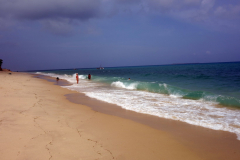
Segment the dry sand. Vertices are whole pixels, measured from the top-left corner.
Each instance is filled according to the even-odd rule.
[[[118,111],[117,109],[108,114],[101,113],[100,110],[94,110],[86,105],[89,99],[81,98],[80,100],[81,104],[74,103],[68,100],[69,99],[76,99],[77,93],[60,87],[40,78],[34,78],[29,74],[12,72],[11,75],[6,72],[0,72],[0,160],[93,160],[97,159],[106,160],[114,159],[119,160],[180,160],[221,159],[240,159],[238,149],[231,149],[240,146],[239,142],[233,134],[224,133],[218,132],[223,139],[215,148],[212,153],[199,149],[207,145],[211,137],[205,140],[201,137],[194,137],[189,139],[187,135],[189,134],[191,125],[174,124],[173,128],[183,127],[183,132],[179,135],[178,130],[166,129],[170,121],[163,120],[164,125],[160,128],[155,126],[151,120],[155,118],[147,117],[144,121],[138,120],[144,115],[132,113],[127,117],[119,115],[115,115]],[[101,105],[99,101],[90,100],[95,107]],[[214,143],[220,139],[210,141],[210,146],[214,146]],[[190,141],[199,138],[201,141]],[[228,152],[218,153],[216,151],[226,151]],[[64,95],[70,95],[67,100]],[[194,144],[198,142],[202,144]],[[199,135],[202,136],[206,134]]]

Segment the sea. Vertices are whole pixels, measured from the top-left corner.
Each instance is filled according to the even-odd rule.
[[[117,105],[125,109],[137,112],[179,121],[216,130],[221,130],[235,133],[240,141],[240,62],[233,62],[229,63],[221,63],[177,64],[169,65],[147,66],[121,67],[112,67],[101,69],[94,68],[82,69],[73,69],[51,70],[34,72],[37,74],[49,76],[66,80],[72,85],[68,86],[61,86],[67,89],[77,91],[85,94],[86,96]],[[79,84],[76,83],[76,73],[79,73]],[[88,74],[91,74],[91,80],[87,79]]]

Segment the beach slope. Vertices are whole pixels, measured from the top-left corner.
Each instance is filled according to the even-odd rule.
[[[20,73],[12,72],[12,75],[2,71],[0,74],[0,133],[0,159],[3,160],[59,160],[64,160],[68,159],[73,160],[92,160],[96,159],[105,160],[144,160],[148,159],[155,160],[163,159],[168,160],[197,160],[203,158],[186,146],[181,143],[171,135],[167,133],[133,121],[119,117],[105,114],[95,111],[88,107],[83,105],[73,103],[67,100],[64,95],[76,92],[65,89],[45,80],[34,77],[27,73]]]

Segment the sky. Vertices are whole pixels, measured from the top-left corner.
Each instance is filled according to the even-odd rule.
[[[36,70],[59,69],[82,68],[106,67],[123,66],[158,65],[180,63],[198,63],[221,62],[240,61],[240,0],[0,0],[0,57],[3,61],[2,68],[6,68],[16,71]]]

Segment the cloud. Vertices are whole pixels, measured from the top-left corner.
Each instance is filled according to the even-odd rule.
[[[67,35],[71,34],[73,27],[76,22],[74,21],[86,21],[92,18],[97,18],[101,16],[100,7],[101,9],[101,0],[44,0],[38,1],[40,0],[0,0],[0,29],[4,29],[8,28],[10,24],[9,22],[13,22],[15,20],[19,22],[32,21],[41,23],[44,30],[47,30],[55,34],[63,35]]]
[[[36,0],[2,0],[1,3],[0,8],[0,12],[2,17],[10,17],[18,19],[36,20],[43,19],[67,18],[69,18],[82,20],[86,20],[90,18],[95,17],[97,16],[99,12],[100,0],[67,0],[69,1],[63,0],[40,0],[42,1]]]
[[[117,3],[122,4],[137,4],[141,3],[141,0],[115,0]]]
[[[223,19],[239,19],[240,17],[240,4],[238,5],[232,5],[218,6],[214,12],[214,14],[215,16],[220,18]]]
[[[218,30],[227,30],[229,31],[233,29],[233,32],[239,31],[240,23],[240,2],[236,1],[212,0],[185,0],[181,1],[177,0],[148,0],[147,5],[148,11],[162,14],[190,23],[201,25],[211,29]]]
[[[0,16],[0,30],[7,30],[16,24],[15,23],[13,20],[2,18]]]
[[[43,29],[47,30],[48,31],[49,31],[54,34],[59,35],[65,36],[70,35],[72,34],[73,28],[69,19],[52,20],[48,20],[48,19],[46,20],[42,20],[41,23],[43,27]]]
[[[128,0],[130,1],[122,0],[117,0],[117,2],[123,2],[118,5],[122,9],[119,11],[124,11],[124,8],[133,12],[138,13],[142,11],[147,14],[158,14],[161,16],[173,17],[171,18],[176,19],[186,22],[204,26],[211,29],[217,30],[221,29],[230,31],[232,28],[235,31],[239,30],[238,27],[240,27],[240,2],[236,0],[229,1],[221,0],[181,0],[183,1],[175,0]],[[137,8],[136,6],[142,6]],[[130,12],[125,12],[128,13]]]
[[[86,22],[90,19],[108,17],[112,17],[120,13],[128,14],[136,13],[137,16],[144,14],[148,15],[155,14],[174,18],[189,23],[193,23],[216,29],[219,28],[236,28],[240,27],[240,2],[234,0],[230,1],[222,0],[181,0],[183,1],[175,0],[40,0],[0,0],[0,29],[8,26],[6,22],[10,22],[16,20],[21,22],[26,20],[31,21],[39,21],[45,29],[61,34],[71,32],[72,28],[75,23],[74,21]],[[141,12],[143,14],[137,14]]]

